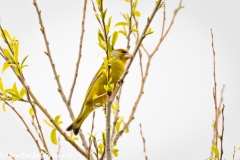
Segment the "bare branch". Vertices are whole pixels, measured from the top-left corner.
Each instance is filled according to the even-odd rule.
[[[51,116],[47,111],[41,104],[29,88],[29,91],[28,89],[29,94],[33,100],[34,102],[39,108],[46,116],[49,120],[55,127],[59,132],[66,140],[67,141],[79,152],[85,157],[87,157],[87,156],[86,152],[79,147],[75,142],[71,140],[69,136],[59,127]]]
[[[234,160],[235,156],[236,147],[234,145],[234,150],[233,154],[232,158],[233,156],[233,160]]]
[[[76,65],[75,74],[74,76],[72,85],[68,99],[68,104],[70,108],[71,106],[71,100],[73,93],[77,78],[78,74],[78,71],[79,67],[82,54],[82,48],[83,40],[85,29],[85,22],[86,14],[87,0],[84,0],[83,12],[82,23],[81,32],[80,41],[79,48],[78,57]]]
[[[33,5],[34,5],[38,15],[39,23],[41,28],[40,29],[43,35],[46,48],[47,51],[45,52],[49,59],[50,63],[51,64],[55,79],[57,83],[58,87],[58,91],[60,94],[62,98],[62,99],[67,107],[67,108],[69,112],[70,116],[72,119],[73,121],[75,118],[72,109],[69,104],[68,102],[69,102],[66,98],[65,94],[64,93],[60,82],[59,75],[57,73],[54,62],[53,61],[52,56],[50,51],[49,42],[48,42],[45,30],[42,19],[41,14],[41,12],[38,7],[37,2],[36,0],[33,0]],[[81,128],[79,132],[79,133],[82,140],[82,143],[86,150],[88,149],[87,144],[84,135],[82,133]],[[80,59],[81,55],[79,55],[79,62],[80,64]],[[83,34],[82,35],[83,37]]]
[[[38,141],[34,136],[30,129],[29,128],[27,124],[23,118],[17,111],[14,107],[1,97],[0,98],[0,99],[12,109],[17,115],[25,126],[27,130],[36,144],[37,147],[40,155],[41,155],[41,159],[43,159],[43,157],[40,145],[39,145]],[[11,155],[10,157],[12,157]]]
[[[34,5],[38,15],[39,23],[41,28],[40,29],[42,33],[44,40],[46,48],[47,51],[45,52],[49,59],[54,75],[54,77],[57,83],[58,87],[58,91],[60,94],[62,98],[66,105],[67,107],[68,105],[67,100],[63,91],[60,81],[59,76],[56,70],[55,64],[54,64],[50,49],[45,30],[41,16],[41,12],[38,7],[36,0],[33,0],[33,5]],[[70,114],[73,114],[72,110],[68,106],[69,112]],[[71,115],[72,118],[73,115]]]
[[[220,140],[222,141],[220,141],[221,145],[221,151],[220,160],[222,160],[223,150],[223,144],[224,130],[224,112],[225,106],[223,103],[223,107],[221,111],[222,113],[222,132]]]
[[[144,136],[143,136],[141,123],[139,124],[140,128],[140,134],[142,138],[143,144],[144,149],[143,150],[145,154],[145,160],[149,160],[148,159],[146,152],[146,144]]]
[[[144,92],[144,88],[146,80],[147,79],[150,66],[151,59],[158,49],[161,43],[164,39],[171,28],[171,27],[176,16],[177,15],[174,15],[170,24],[168,28],[168,29],[162,37],[161,35],[159,42],[156,47],[154,51],[150,54],[148,54],[148,59],[147,64],[146,66],[144,75],[142,79],[142,83],[140,88],[138,96],[135,102],[128,120],[123,127],[121,131],[117,134],[116,134],[114,139],[113,144],[116,144],[119,138],[128,127],[131,122],[134,118],[134,115],[136,111],[137,107]],[[178,8],[182,7],[182,0],[180,0],[180,2]],[[173,13],[177,14],[178,12],[178,10],[174,10],[176,11]],[[161,1],[160,0],[159,5],[161,4]],[[138,48],[140,45],[139,43]],[[145,52],[148,53],[148,51]],[[123,77],[124,79],[124,76]]]

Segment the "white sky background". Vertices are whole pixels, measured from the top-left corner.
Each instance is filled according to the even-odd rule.
[[[216,54],[216,71],[219,96],[223,84],[226,85],[224,96],[225,111],[224,158],[232,160],[233,146],[240,147],[240,128],[239,124],[240,118],[240,100],[239,96],[240,92],[240,57],[239,53],[240,49],[239,41],[240,33],[239,8],[240,2],[232,0],[227,1],[207,0],[183,0],[184,8],[178,14],[172,29],[152,61],[150,70],[143,96],[138,107],[134,120],[130,126],[130,133],[122,136],[118,141],[119,157],[114,159],[144,159],[142,140],[139,131],[139,123],[142,123],[143,133],[146,140],[146,147],[149,160],[168,159],[201,160],[209,157],[213,132],[211,126],[215,115],[212,95],[213,81],[213,62],[210,29],[213,29]],[[30,54],[27,63],[29,67],[24,70],[26,80],[39,100],[53,117],[59,114],[64,123],[60,126],[65,129],[71,122],[68,112],[58,92],[48,58],[44,53],[45,47],[38,21],[37,14],[31,0],[0,0],[0,11],[1,25],[9,31],[11,35],[16,35],[20,42],[20,57]],[[78,52],[82,13],[82,1],[73,0],[71,1],[44,0],[38,1],[50,46],[53,59],[56,65],[65,94],[68,96],[72,82]],[[89,0],[87,9],[86,26],[86,31],[84,36],[83,51],[77,83],[72,101],[72,107],[76,117],[80,111],[85,93],[92,78],[102,62],[102,57],[97,55],[103,52],[97,44],[97,33],[99,25],[94,15],[91,2]],[[36,146],[23,124],[11,109],[7,107],[7,112],[0,111],[0,159],[11,159],[4,156],[8,153],[19,156],[22,152],[30,155],[37,152]],[[138,57],[136,57],[125,80],[121,104],[121,115],[125,115],[126,121],[137,96],[141,83]],[[112,14],[112,31],[120,29],[113,27],[116,22],[124,20],[119,13],[129,11],[128,4],[122,0],[108,1],[104,5],[108,8],[107,17]],[[154,32],[143,41],[150,53],[157,43],[162,21],[162,12],[159,11],[151,26]],[[139,0],[138,9],[141,13],[140,22],[140,33],[156,2]],[[60,158],[63,159],[82,159],[81,155],[68,143],[61,136],[61,154],[71,154],[70,158]],[[52,154],[57,153],[57,146],[52,144],[49,137],[51,128],[43,122],[44,115],[38,110],[39,116],[48,146]],[[100,140],[105,124],[105,120],[102,109],[97,109],[96,114],[95,132]],[[28,110],[30,106],[18,102],[13,104],[17,110],[21,113],[34,133]],[[0,73],[6,88],[10,87],[17,80],[8,69],[4,74]],[[171,19],[173,11],[178,5],[179,0],[166,0],[167,12],[167,23]],[[92,116],[91,114],[81,128],[85,134],[90,132]],[[125,48],[127,43],[121,34],[116,47]],[[239,151],[236,151],[236,158],[240,157]],[[25,157],[20,157],[16,159],[28,159]],[[0,59],[0,66],[4,61]],[[2,39],[0,45],[4,45]],[[134,50],[132,45],[130,52]]]

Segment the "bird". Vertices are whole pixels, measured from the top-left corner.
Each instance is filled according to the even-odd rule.
[[[85,120],[91,112],[95,110],[95,108],[102,106],[104,106],[106,103],[107,94],[105,88],[104,90],[104,85],[107,85],[107,77],[104,71],[105,68],[103,63],[93,78],[86,93],[80,113],[77,118],[73,121],[71,125],[66,128],[66,131],[70,131],[73,130],[73,132],[76,136],[79,132],[80,128]],[[123,73],[125,69],[125,65],[128,59],[132,58],[131,54],[129,54],[127,50],[123,49],[117,49],[115,50],[111,50],[113,51],[109,54],[109,58],[111,61],[111,72],[110,70],[111,83],[115,85],[114,86],[115,88],[117,82],[118,82]]]

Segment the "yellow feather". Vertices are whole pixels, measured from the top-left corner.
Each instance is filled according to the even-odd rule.
[[[69,131],[73,130],[75,135],[78,134],[80,128],[82,124],[87,117],[95,108],[100,106],[104,106],[106,102],[106,92],[103,86],[107,84],[107,78],[105,74],[103,73],[104,65],[102,64],[98,71],[93,78],[92,82],[91,82],[86,94],[80,114],[78,116],[73,122],[66,130]],[[112,58],[110,77],[112,78],[112,82],[116,87],[116,84],[122,75],[124,71],[124,67],[127,61],[127,59],[131,58],[131,56],[126,50],[122,49],[116,49],[118,50],[113,50],[110,55],[111,60]]]

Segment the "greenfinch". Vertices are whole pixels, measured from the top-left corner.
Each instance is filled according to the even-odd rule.
[[[102,64],[100,68],[96,74],[95,75],[87,91],[80,113],[76,119],[73,122],[66,130],[69,131],[73,130],[74,134],[77,135],[82,124],[87,117],[94,109],[98,107],[103,106],[106,104],[106,100],[107,94],[105,88],[104,90],[104,85],[107,85],[107,77],[103,70],[105,69],[104,64]],[[127,50],[123,49],[117,49],[112,51],[110,54],[109,59],[111,59],[111,73],[110,71],[111,83],[113,83],[115,87],[117,85],[116,84],[122,75],[124,71],[127,60],[132,57],[128,52]]]

